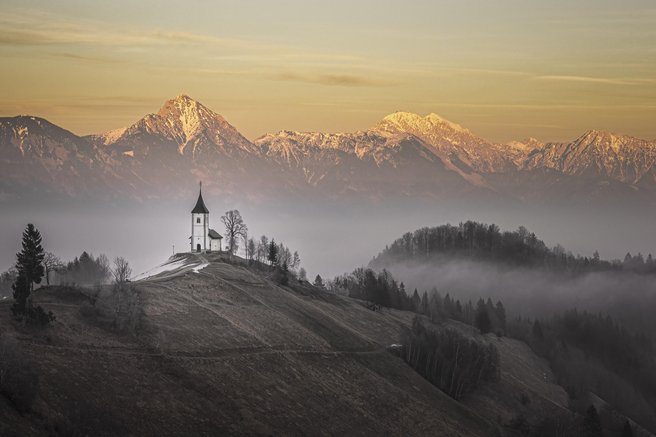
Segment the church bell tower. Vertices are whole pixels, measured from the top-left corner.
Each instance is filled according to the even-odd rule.
[[[203,252],[209,249],[210,242],[208,241],[209,223],[209,211],[205,205],[202,196],[202,181],[200,184],[198,200],[192,211],[192,223],[191,246],[191,252]]]

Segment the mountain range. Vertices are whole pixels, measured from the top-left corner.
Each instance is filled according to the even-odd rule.
[[[569,143],[543,143],[533,138],[502,144],[484,139],[464,127],[433,114],[423,117],[409,112],[397,112],[387,116],[367,130],[349,133],[329,133],[281,131],[250,141],[220,115],[184,94],[165,102],[159,112],[147,115],[130,126],[105,133],[80,137],[39,117],[23,116],[0,118],[0,201],[39,194],[58,195],[75,198],[94,196],[106,198],[154,199],[189,196],[200,179],[210,194],[248,199],[257,202],[279,196],[292,200],[315,199],[350,200],[378,203],[398,198],[425,201],[452,199],[501,199],[532,204],[561,202],[596,203],[634,202],[656,204],[656,142],[607,132],[589,131]]]

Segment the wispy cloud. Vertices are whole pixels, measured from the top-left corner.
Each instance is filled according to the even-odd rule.
[[[273,80],[292,81],[317,84],[329,86],[348,86],[352,87],[373,86],[386,86],[393,85],[395,82],[371,78],[364,76],[348,74],[321,74],[317,75],[290,73],[286,72],[273,76]]]
[[[5,16],[0,19],[0,44],[7,45],[68,45],[72,44],[85,45],[96,45],[120,47],[170,45],[209,45],[217,47],[225,47],[237,49],[256,48],[264,50],[273,48],[268,44],[259,42],[192,33],[188,32],[154,30],[137,31],[129,29],[109,28],[90,23],[71,21],[57,17],[42,21],[29,16]]]
[[[613,85],[637,85],[644,81],[641,79],[614,78],[592,77],[588,76],[566,75],[543,75],[541,76],[536,76],[532,78],[533,80],[544,81],[571,82],[578,82]]]
[[[605,111],[626,110],[649,110],[656,109],[656,105],[648,104],[634,104],[614,105],[610,106],[606,105],[574,104],[549,104],[551,103],[537,104],[507,103],[455,103],[441,102],[439,106],[444,107],[469,108],[474,109],[509,109],[532,110],[601,110]]]

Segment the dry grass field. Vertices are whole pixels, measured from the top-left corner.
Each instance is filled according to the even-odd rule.
[[[43,331],[17,325],[11,318],[8,302],[0,303],[0,334],[31,365],[39,379],[39,390],[30,412],[19,413],[4,396],[0,396],[0,435],[386,435],[494,436],[518,409],[566,409],[566,396],[561,388],[553,384],[548,365],[534,356],[526,345],[514,340],[471,334],[481,341],[495,342],[501,354],[501,381],[488,385],[459,404],[419,376],[399,358],[386,351],[388,345],[399,342],[402,327],[410,325],[415,314],[396,310],[371,311],[359,301],[325,292],[292,279],[287,287],[274,284],[267,268],[247,266],[242,259],[212,255],[178,255],[176,267],[132,283],[130,290],[117,299],[109,286],[101,290],[92,306],[89,298],[97,291],[54,287],[39,289],[36,300],[57,315],[56,323]],[[471,333],[471,328],[449,322],[450,327]],[[129,320],[120,322],[118,314],[127,311]],[[531,401],[519,406],[522,393]]]

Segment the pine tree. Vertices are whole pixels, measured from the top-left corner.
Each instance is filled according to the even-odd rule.
[[[412,298],[413,305],[415,313],[420,311],[420,307],[421,299],[419,296],[417,288],[415,288],[414,291]]]
[[[475,325],[481,333],[485,334],[490,332],[492,326],[492,322],[488,313],[487,307],[486,306],[482,299],[480,299],[477,305],[475,321]]]
[[[31,293],[34,289],[34,283],[39,284],[44,274],[43,260],[45,255],[43,248],[41,245],[42,239],[39,231],[35,228],[33,224],[28,224],[22,236],[22,248],[21,252],[17,254],[17,262],[16,267],[19,272],[23,274],[29,285]]]
[[[29,306],[30,290],[30,285],[24,273],[19,271],[14,283],[12,286],[13,292],[14,302],[11,309],[14,316],[19,318],[27,312],[27,307]]]
[[[506,330],[506,312],[504,307],[501,301],[498,301],[495,308],[495,311],[499,325],[499,327],[504,333]]]
[[[420,313],[425,315],[429,315],[430,311],[429,305],[429,301],[428,296],[426,290],[422,295],[420,307]]]
[[[532,328],[532,334],[534,338],[540,341],[544,340],[544,336],[542,328],[540,323],[537,319],[535,321]]]
[[[634,435],[632,427],[628,420],[625,420],[623,428],[621,435],[621,437],[633,437]]]
[[[272,239],[269,244],[268,249],[268,253],[267,258],[272,266],[276,263],[278,256],[278,245],[276,244],[274,239]]]
[[[601,422],[597,411],[594,405],[590,405],[586,412],[585,416],[583,420],[582,431],[580,435],[583,437],[602,437],[602,433]]]
[[[289,270],[288,265],[286,261],[283,261],[280,271],[281,271],[281,277],[279,283],[282,285],[287,285],[288,283],[288,276]]]
[[[40,283],[44,273],[43,261],[45,254],[41,244],[42,238],[39,232],[33,224],[29,224],[23,233],[22,240],[22,248],[21,252],[17,254],[17,260],[16,267],[18,274],[15,282],[12,287],[15,301],[12,307],[12,312],[17,318],[42,325],[45,325],[56,319],[51,312],[46,313],[40,306],[33,306],[31,295],[34,290],[34,283]]]
[[[318,274],[317,274],[315,278],[314,283],[313,285],[317,287],[322,288],[324,287],[324,285],[322,277]]]

